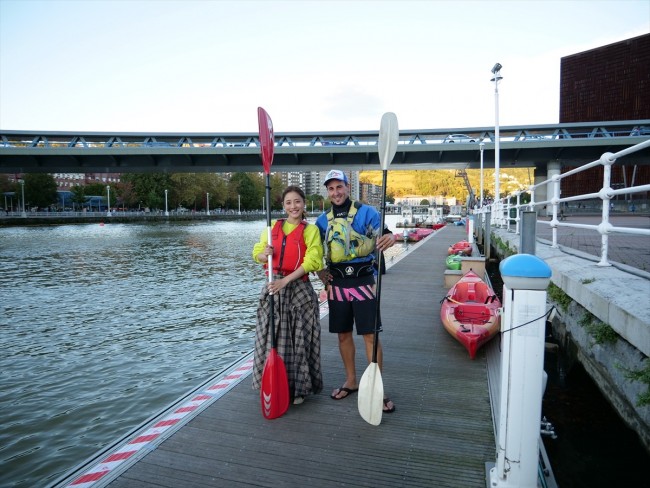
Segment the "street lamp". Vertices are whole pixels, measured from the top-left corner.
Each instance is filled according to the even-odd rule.
[[[206,192],[206,198],[207,202],[206,207],[206,215],[209,215],[210,212],[209,207],[209,196],[210,196],[209,192]]]
[[[25,209],[25,202],[24,187],[24,183],[25,183],[23,179],[20,179],[19,182],[21,186],[22,194],[22,210],[21,217],[27,217]]]
[[[169,216],[168,207],[168,190],[166,189],[164,190],[165,196],[165,216]]]
[[[499,110],[498,87],[499,82],[503,77],[499,74],[502,67],[501,63],[496,63],[491,70],[493,76],[490,81],[494,81],[495,91],[494,89],[495,97],[495,196],[496,210],[499,211],[500,203],[500,178],[499,174],[500,164],[500,146],[499,123]],[[491,215],[495,215],[494,211]]]
[[[480,193],[479,208],[483,206],[483,201],[484,195],[483,191],[484,187],[484,176],[483,172],[484,152],[484,147],[485,145],[482,141],[479,145],[480,153]]]
[[[107,185],[107,216],[111,217],[110,202],[110,186]]]

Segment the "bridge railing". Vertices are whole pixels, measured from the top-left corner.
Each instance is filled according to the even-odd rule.
[[[601,234],[601,249],[599,266],[610,266],[608,259],[608,236],[612,233],[628,234],[650,236],[650,229],[614,226],[610,223],[611,199],[619,195],[629,195],[650,192],[650,184],[645,184],[616,189],[611,188],[611,169],[620,159],[650,146],[650,139],[615,153],[604,153],[599,159],[561,174],[557,174],[548,179],[495,201],[478,209],[477,213],[491,213],[491,225],[520,233],[520,213],[523,209],[529,211],[550,208],[550,221],[538,221],[538,223],[550,226],[552,230],[552,247],[558,247],[558,230],[564,228],[579,228],[592,230]],[[560,188],[561,180],[599,166],[603,166],[603,180],[601,189],[597,192],[578,195],[562,198]],[[595,225],[565,222],[564,208],[570,202],[587,202],[592,205],[595,200],[600,200],[601,221]],[[547,199],[539,201],[535,201],[535,189],[545,188]],[[522,197],[527,193],[531,200],[522,204]],[[509,228],[514,224],[515,229]]]
[[[139,148],[163,150],[189,148],[224,148],[236,150],[259,148],[259,136],[255,133],[222,133],[218,134],[202,133],[118,133],[23,131],[0,130],[0,150],[7,148],[23,149],[70,148]],[[567,123],[551,125],[505,126],[500,128],[500,142],[542,143],[560,140],[624,138],[641,138],[650,132],[650,120],[635,120],[585,123]],[[276,147],[328,147],[375,146],[378,140],[378,131],[332,131],[311,133],[301,132],[275,133],[275,143]],[[489,127],[411,130],[407,129],[400,130],[399,145],[464,144],[494,143],[494,129]]]

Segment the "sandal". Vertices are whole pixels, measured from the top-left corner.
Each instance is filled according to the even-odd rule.
[[[395,410],[395,406],[391,399],[389,398],[384,398],[383,401],[384,408],[383,409],[383,413],[393,413]],[[393,406],[389,406],[389,402],[391,405]]]
[[[331,398],[335,400],[342,400],[346,398],[352,394],[358,391],[358,388],[353,389],[342,386],[336,390],[332,393]],[[341,397],[337,397],[342,393],[345,393],[345,395]]]

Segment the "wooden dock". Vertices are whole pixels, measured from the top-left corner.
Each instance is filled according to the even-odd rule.
[[[448,245],[465,238],[466,227],[448,226],[424,240],[417,248],[390,267],[382,279],[382,302],[384,362],[383,380],[385,391],[396,404],[396,412],[383,415],[382,423],[375,427],[365,423],[358,413],[356,395],[340,401],[330,399],[330,392],[341,385],[345,377],[335,335],[328,332],[328,316],[322,320],[322,365],[326,389],[321,394],[307,398],[302,405],[294,406],[280,419],[267,420],[261,415],[259,392],[252,389],[250,375],[150,451],[107,485],[113,488],[156,487],[352,487],[485,487],[485,463],[495,461],[495,443],[488,391],[485,351],[480,350],[475,360],[443,329],[439,315],[440,302],[446,293],[443,276]],[[357,337],[357,371],[359,379],[367,365],[361,339]]]

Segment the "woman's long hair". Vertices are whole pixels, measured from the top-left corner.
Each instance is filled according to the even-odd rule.
[[[300,187],[296,186],[290,186],[286,187],[282,194],[282,201],[283,203],[285,198],[288,193],[293,192],[297,193],[302,199],[305,206],[306,208],[306,197],[304,192]],[[308,216],[305,208],[303,208],[302,219],[306,220]]]

